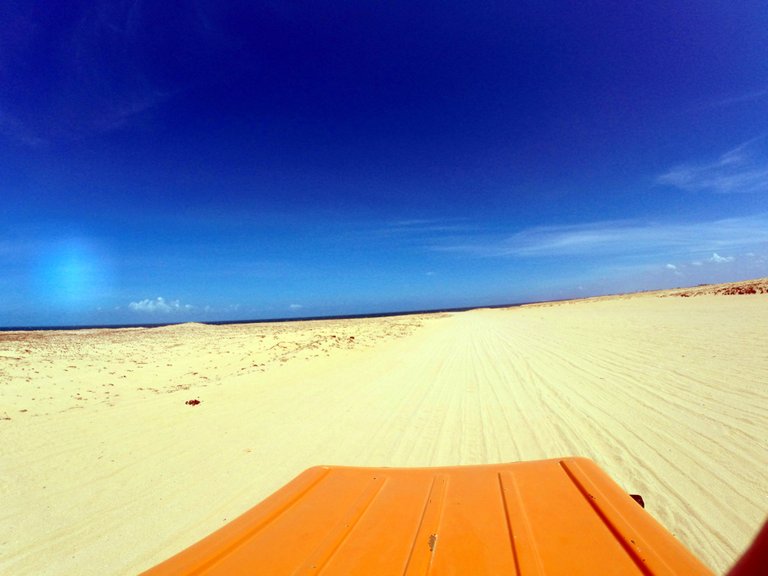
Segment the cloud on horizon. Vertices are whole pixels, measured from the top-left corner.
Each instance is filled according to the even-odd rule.
[[[709,261],[715,263],[721,263],[732,262],[735,258],[732,256],[723,257],[718,254],[715,251],[710,259],[709,257]]]
[[[194,306],[187,304],[182,304],[179,300],[167,301],[162,297],[158,297],[154,300],[146,299],[136,302],[132,302],[127,306],[132,310],[137,312],[156,313],[167,313],[193,310]]]
[[[748,141],[722,155],[714,162],[699,164],[687,164],[674,167],[656,179],[659,184],[668,185],[689,192],[705,192],[725,194],[738,193],[755,193],[768,191],[768,152],[764,137],[759,137]]]

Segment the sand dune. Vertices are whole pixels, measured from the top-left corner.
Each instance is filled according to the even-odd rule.
[[[382,466],[477,464],[577,455],[592,457],[628,491],[644,495],[648,510],[714,570],[723,572],[746,545],[768,512],[767,451],[768,425],[768,296],[754,295],[663,298],[659,293],[506,309],[358,320],[222,326],[184,325],[171,328],[0,334],[0,494],[0,574],[133,574],[156,563],[226,523],[309,466],[319,463]]]

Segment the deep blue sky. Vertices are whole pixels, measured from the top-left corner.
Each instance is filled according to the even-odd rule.
[[[702,2],[671,8],[667,2],[234,2],[204,1],[155,2],[7,0],[0,13],[0,326],[217,320],[354,313],[503,303],[768,276],[768,8],[762,1]]]

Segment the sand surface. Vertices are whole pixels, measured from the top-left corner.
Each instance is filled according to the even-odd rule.
[[[768,512],[768,295],[703,295],[685,298],[650,294],[507,309],[373,319],[221,326],[187,325],[163,328],[0,334],[0,574],[134,574],[161,561],[236,517],[306,468],[317,464],[409,466],[492,463],[575,455],[592,457],[628,491],[644,495],[647,509],[715,571],[723,572],[751,539]]]

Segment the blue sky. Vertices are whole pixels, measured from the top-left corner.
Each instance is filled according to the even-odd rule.
[[[699,2],[680,8],[665,2],[233,2],[43,2],[4,1],[0,59],[0,326],[164,322],[306,316],[494,304],[723,281],[768,275],[768,9],[763,2]]]

